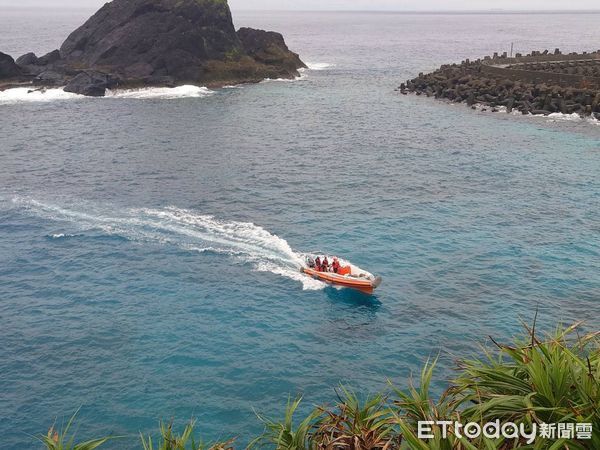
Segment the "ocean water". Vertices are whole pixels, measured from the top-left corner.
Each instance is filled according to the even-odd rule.
[[[196,417],[206,440],[237,435],[240,446],[262,430],[252,410],[279,416],[289,395],[304,394],[304,407],[335,400],[334,387],[342,381],[365,394],[385,387],[388,378],[401,385],[430,357],[441,354],[435,387],[438,392],[452,374],[453,358],[475,354],[488,334],[504,341],[520,331],[520,320],[530,322],[539,307],[539,329],[549,331],[560,321],[586,320],[585,329],[598,329],[600,292],[600,125],[571,116],[529,117],[490,113],[394,92],[401,81],[445,63],[507,50],[514,41],[516,51],[559,47],[565,51],[597,49],[600,43],[599,14],[429,14],[234,12],[235,25],[279,30],[310,67],[297,81],[272,81],[211,91],[200,87],[120,92],[103,99],[89,99],[54,91],[32,96],[18,91],[0,93],[0,430],[7,449],[36,448],[34,436],[79,408],[80,437],[110,434],[127,436],[108,448],[135,448],[137,432],[154,432],[159,419]],[[56,47],[91,11],[0,11],[0,50],[17,56],[31,49],[41,54]],[[329,287],[304,277],[296,270],[303,251],[337,254],[384,278],[374,297]]]

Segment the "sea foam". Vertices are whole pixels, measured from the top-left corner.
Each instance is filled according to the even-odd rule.
[[[535,114],[529,113],[524,116],[540,119],[544,119],[548,122],[559,122],[563,121],[568,122],[584,122],[595,125],[600,125],[600,121],[594,117],[590,116],[583,116],[577,113],[568,114],[557,112],[558,113],[542,114]],[[493,108],[499,113],[507,113],[507,107],[502,105],[497,106],[492,108],[488,105],[478,103],[472,106],[479,111],[485,110],[491,112]],[[523,116],[522,112],[516,109],[513,109],[510,114],[516,116]]]
[[[293,78],[266,78],[262,80],[263,84],[265,82],[291,82],[304,80],[308,77],[307,76],[303,69],[299,69],[298,71],[300,75]]]
[[[307,62],[306,65],[309,70],[317,71],[321,71],[330,69],[330,68],[334,67],[334,65],[329,63]]]
[[[106,98],[146,99],[168,99],[193,98],[206,97],[215,93],[208,88],[191,85],[184,85],[170,88],[168,87],[162,87],[160,88],[152,87],[136,89],[112,90],[107,90]]]
[[[151,88],[107,90],[105,97],[87,97],[82,95],[66,92],[61,88],[44,89],[34,90],[28,87],[8,89],[4,91],[0,91],[0,104],[14,104],[30,102],[48,102],[79,99],[80,100],[96,100],[105,98],[118,99],[165,99],[198,98],[205,97],[214,94],[214,91],[204,87],[189,85],[184,85],[171,88],[166,87],[158,88]]]
[[[44,89],[34,90],[29,87],[23,87],[21,88],[14,88],[0,91],[0,104],[12,104],[28,102],[47,102],[78,99],[84,99],[87,97],[72,93],[66,92],[61,88]]]
[[[306,67],[298,69],[300,75],[296,77],[292,78],[275,78],[277,79],[267,78],[262,81],[264,82],[289,82],[305,80],[308,76],[307,71],[321,71],[326,70],[334,66],[333,64],[325,63],[306,63]]]
[[[588,116],[584,117],[576,113],[569,114],[557,113],[552,113],[546,116],[540,116],[546,118],[550,121],[562,121],[579,122],[584,121],[591,124],[600,125],[600,121],[594,117]]]

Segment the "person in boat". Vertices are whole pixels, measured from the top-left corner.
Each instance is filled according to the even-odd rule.
[[[333,258],[332,267],[332,271],[337,274],[340,268],[340,264],[338,258],[336,257]]]
[[[317,271],[321,271],[321,261],[319,256],[317,256],[315,260],[315,267]]]
[[[324,255],[323,263],[322,261],[322,266],[323,272],[329,272],[329,262],[326,255],[325,257]]]

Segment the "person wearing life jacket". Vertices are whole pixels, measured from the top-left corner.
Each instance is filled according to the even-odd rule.
[[[315,267],[317,271],[321,271],[322,267],[321,266],[321,261],[319,256],[317,256],[315,260]]]
[[[329,263],[327,257],[328,256],[324,256],[323,262],[322,263],[322,267],[324,272],[329,272]]]
[[[334,256],[332,264],[332,268],[333,272],[337,274],[340,268],[340,264],[338,258]]]

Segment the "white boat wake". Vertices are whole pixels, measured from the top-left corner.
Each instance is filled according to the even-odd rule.
[[[325,288],[325,284],[300,273],[299,269],[304,260],[304,255],[293,250],[285,240],[259,226],[249,222],[227,221],[219,220],[213,216],[200,214],[196,211],[172,207],[157,209],[145,208],[124,210],[116,214],[104,212],[93,205],[75,209],[65,208],[31,199],[15,198],[13,204],[33,215],[54,221],[67,222],[78,228],[51,235],[54,240],[83,235],[86,231],[99,230],[110,235],[116,235],[134,241],[149,242],[164,245],[173,245],[189,251],[210,252],[224,254],[246,264],[251,264],[254,270],[273,273],[300,282],[305,290],[315,290]]]

